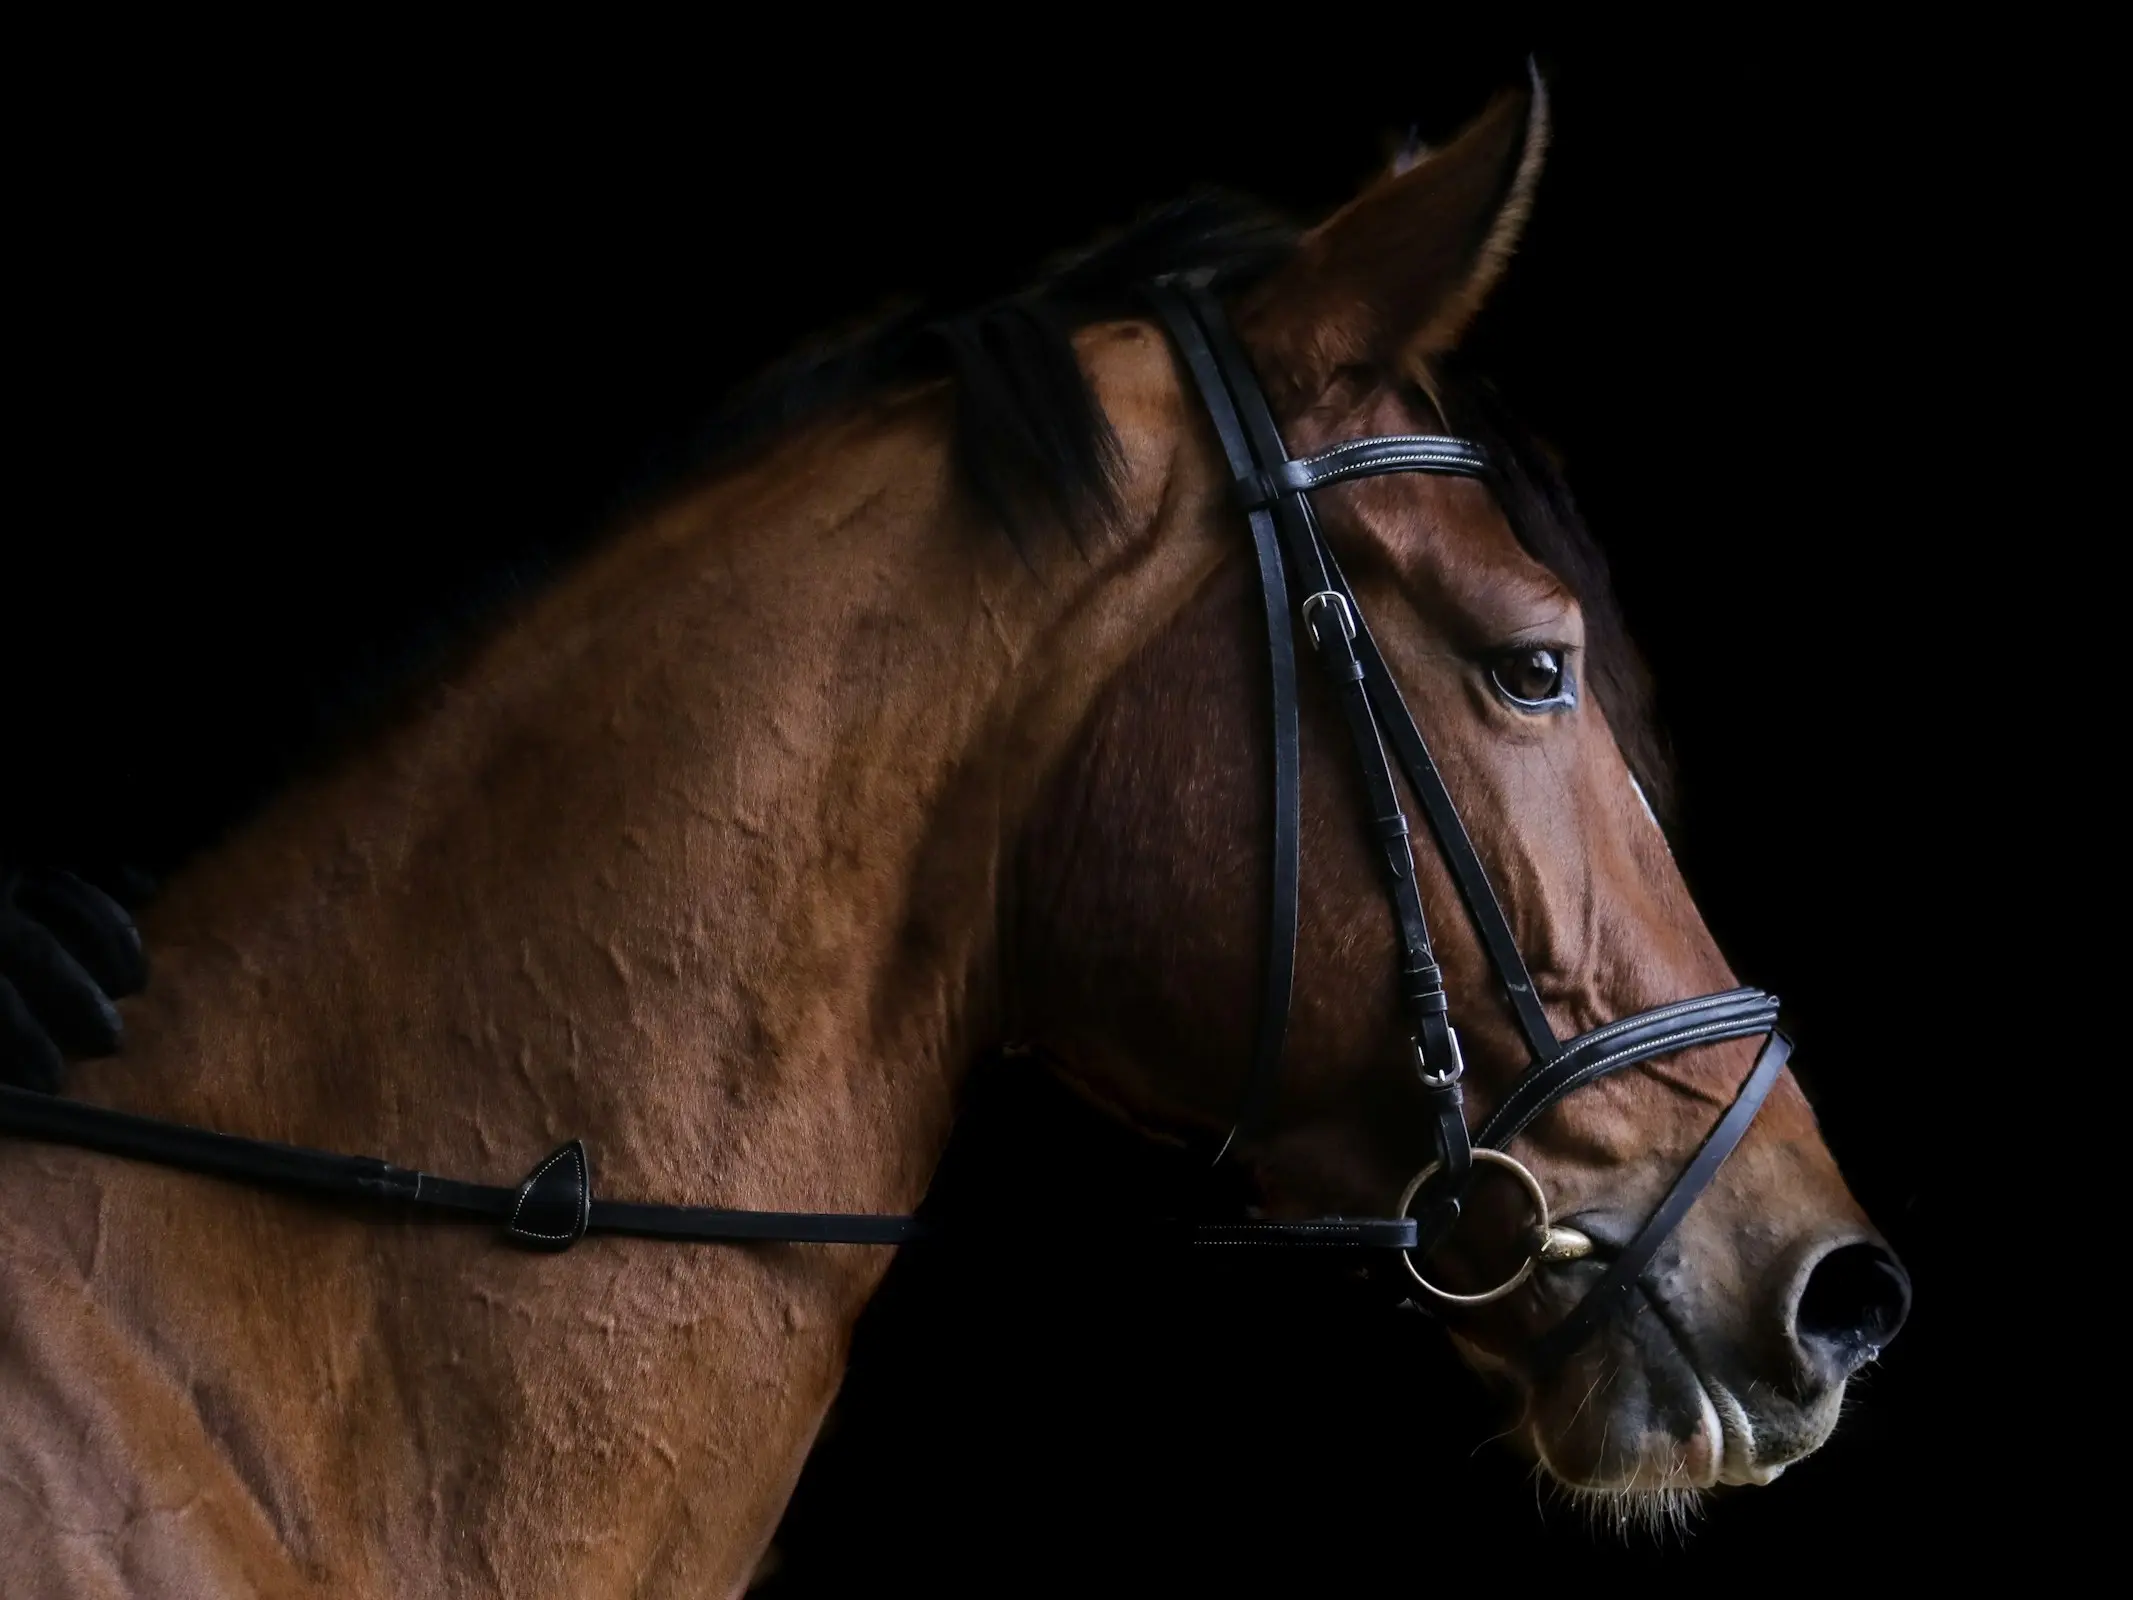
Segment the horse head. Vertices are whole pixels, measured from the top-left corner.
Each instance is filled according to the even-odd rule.
[[[946,1144],[964,1069],[990,1041],[1025,1039],[1085,1094],[1152,1134],[1228,1145],[1275,1218],[1390,1217],[1435,1161],[1443,1180],[1543,1046],[1734,986],[1645,798],[1665,803],[1639,668],[1552,467],[1461,370],[1460,343],[1520,234],[1546,142],[1539,92],[1501,102],[1452,146],[1404,166],[1302,238],[1133,231],[1043,287],[945,325],[899,320],[773,391],[766,429],[512,612],[397,720],[176,877],[150,929],[162,976],[128,1011],[128,1053],[83,1072],[83,1104],[0,1093],[29,1148],[0,1161],[0,1476],[0,1539],[70,1593],[127,1572],[160,1592],[739,1591],[772,1536],[888,1258],[832,1239],[900,1240]],[[1423,1195],[1433,1235],[1407,1262],[1450,1293],[1510,1288],[1445,1315],[1462,1353],[1524,1395],[1522,1439],[1564,1482],[1660,1505],[1677,1488],[1766,1480],[1827,1438],[1847,1382],[1901,1324],[1909,1286],[1839,1175],[1798,1086],[1737,1027],[1612,1064],[1504,1136],[1558,1228],[1490,1164],[1461,1197]],[[1271,800],[1266,618],[1229,456],[1141,290],[1222,299],[1292,457],[1356,436],[1463,434],[1483,444],[1495,476],[1367,476],[1314,491],[1321,535],[1408,707],[1503,910],[1500,942],[1469,924],[1467,869],[1390,840],[1396,781],[1338,678],[1301,680],[1299,811]],[[411,1228],[200,1172],[494,1222],[569,1259],[499,1249],[484,1230]],[[1269,984],[1269,865],[1295,814],[1301,867],[1294,983]],[[1636,1246],[1716,1126],[1748,1131],[1655,1256]],[[1044,488],[1077,537],[1071,555],[993,538],[1004,502]],[[1273,1092],[1239,1130],[1266,993],[1291,1001]],[[1554,1334],[1596,1282],[1632,1291],[1567,1354]],[[1304,600],[1305,629],[1356,620],[1329,587]]]
[[[1488,441],[1495,479],[1403,475],[1336,484],[1315,495],[1316,512],[1494,884],[1549,1020],[1560,1037],[1738,983],[1697,910],[1653,807],[1666,782],[1647,714],[1646,679],[1549,458],[1506,424],[1486,388],[1462,375],[1459,343],[1509,258],[1534,196],[1547,134],[1543,93],[1504,97],[1444,150],[1405,163],[1299,242],[1284,262],[1228,298],[1292,458],[1361,436],[1454,434]],[[1830,1436],[1848,1379],[1892,1338],[1908,1307],[1908,1281],[1843,1182],[1796,1081],[1780,1077],[1744,1141],[1638,1281],[1626,1309],[1563,1361],[1537,1362],[1535,1347],[1637,1232],[1749,1076],[1758,1042],[1740,1038],[1674,1050],[1556,1102],[1511,1141],[1570,1240],[1510,1295],[1448,1316],[1460,1352],[1523,1394],[1522,1440],[1567,1485],[1610,1493],[1768,1481]],[[1189,397],[1113,420],[1130,443],[1166,427],[1183,432],[1163,519],[1200,535],[1215,521],[1236,549],[1111,680],[1045,794],[1022,844],[1016,960],[1031,979],[1017,1027],[1081,1091],[1153,1133],[1221,1144],[1242,1099],[1263,975],[1271,814],[1265,654],[1248,541],[1211,433]],[[1398,966],[1370,813],[1332,690],[1307,674],[1302,713],[1302,889],[1292,1022],[1272,1104],[1234,1143],[1274,1215],[1388,1215],[1431,1149],[1429,1118],[1392,976]],[[1467,1066],[1466,1103],[1477,1122],[1502,1100],[1530,1054],[1442,857],[1421,841],[1415,865]],[[1428,1270],[1455,1292],[1498,1283],[1519,1260],[1527,1194],[1489,1169]]]

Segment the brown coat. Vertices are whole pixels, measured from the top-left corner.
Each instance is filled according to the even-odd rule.
[[[1120,511],[1104,536],[1026,562],[971,508],[950,470],[948,394],[936,385],[819,421],[635,526],[513,619],[370,750],[295,793],[176,882],[148,928],[160,974],[128,1012],[129,1054],[83,1073],[84,1097],[155,1114],[502,1183],[564,1138],[585,1136],[610,1196],[771,1208],[906,1211],[920,1199],[948,1133],[963,1064],[1009,1029],[1043,1047],[1085,1091],[1154,1131],[1218,1125],[1237,1092],[1263,873],[1263,767],[1241,537],[1200,421],[1152,327],[1114,322],[1080,335],[1082,365],[1124,448]],[[513,1252],[482,1230],[416,1225],[56,1148],[9,1145],[0,1164],[0,1527],[10,1595],[713,1595],[745,1587],[836,1389],[852,1327],[887,1263],[866,1247],[678,1247],[598,1237],[557,1258]],[[1527,636],[1580,648],[1577,603],[1515,540],[1480,486],[1398,479],[1341,490],[1330,526],[1501,885],[1551,1011],[1566,1030],[1729,980],[1654,827],[1637,805],[1603,711],[1529,725],[1487,697],[1473,663]],[[1680,1238],[1699,1274],[1681,1293],[1681,1340],[1632,1327],[1530,1397],[1528,1443],[1565,1479],[1629,1493],[1769,1472],[1824,1437],[1841,1393],[1796,1382],[1787,1321],[1806,1262],[1864,1227],[1789,1084]],[[1430,431],[1429,373],[1499,273],[1528,205],[1544,139],[1540,103],[1517,98],[1332,221],[1244,309],[1244,327],[1299,450],[1353,431]],[[1273,1133],[1246,1151],[1276,1211],[1381,1210],[1425,1148],[1388,1060],[1390,938],[1320,707],[1310,727],[1298,1040]],[[1744,1068],[1735,1046],[1630,1073],[1542,1120],[1529,1161],[1566,1204],[1647,1203]],[[1440,869],[1424,881],[1455,993],[1488,987]],[[1550,1311],[1539,1293],[1463,1328],[1462,1348],[1493,1367]],[[1508,1027],[1477,1016],[1468,1053],[1482,1101],[1519,1063]],[[1486,1226],[1444,1268],[1485,1271]]]

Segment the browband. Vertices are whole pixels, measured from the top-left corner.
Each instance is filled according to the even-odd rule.
[[[1306,458],[1285,460],[1237,476],[1237,499],[1247,511],[1336,482],[1382,474],[1420,472],[1475,477],[1487,475],[1487,462],[1478,448],[1465,441],[1445,436],[1384,436],[1348,441]]]

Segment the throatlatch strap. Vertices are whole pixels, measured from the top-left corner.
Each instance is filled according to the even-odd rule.
[[[1268,1107],[1285,1048],[1293,994],[1300,874],[1300,721],[1294,641],[1280,543],[1271,513],[1263,506],[1247,513],[1257,565],[1269,650],[1271,727],[1274,780],[1271,903],[1264,957],[1262,994],[1249,1079],[1229,1136],[1217,1157],[1226,1152],[1238,1131],[1256,1123]],[[1212,353],[1198,335],[1191,311],[1178,291],[1158,285],[1149,296],[1198,388],[1233,478],[1254,470],[1251,446]]]

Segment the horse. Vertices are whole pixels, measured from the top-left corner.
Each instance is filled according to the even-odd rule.
[[[780,378],[761,424],[471,644],[355,752],[294,787],[172,882],[147,923],[160,977],[126,1007],[127,1053],[80,1071],[86,1100],[247,1135],[498,1177],[583,1134],[614,1193],[735,1207],[902,1213],[923,1199],[972,1060],[1002,1046],[1150,1137],[1216,1147],[1231,1127],[1251,1046],[1272,807],[1249,547],[1206,416],[1135,286],[1188,274],[1226,302],[1295,454],[1362,433],[1488,437],[1501,478],[1373,477],[1325,490],[1320,515],[1497,887],[1548,1017],[1571,1031],[1735,983],[1670,855],[1645,675],[1545,455],[1509,428],[1458,350],[1524,228],[1548,141],[1546,97],[1535,84],[1300,235],[1214,201],[1174,207],[966,318],[893,325]],[[15,1581],[32,1594],[740,1593],[756,1570],[826,1412],[887,1252],[856,1244],[671,1245],[593,1237],[565,1254],[57,1146],[9,1143],[0,1173],[0,1515]],[[1908,1293],[1788,1071],[1621,1316],[1555,1369],[1521,1359],[1605,1259],[1563,1260],[1446,1322],[1459,1354],[1522,1395],[1515,1439],[1564,1484],[1634,1500],[1772,1479],[1830,1436],[1850,1377],[1896,1331]],[[1302,708],[1302,888],[1292,1030],[1266,1113],[1227,1144],[1269,1218],[1388,1214],[1432,1138],[1388,983],[1394,940],[1330,693],[1311,689]],[[1561,1214],[1604,1243],[1652,1209],[1750,1069],[1738,1038],[1649,1060],[1553,1106],[1515,1144]],[[1423,850],[1414,868],[1459,1016],[1469,1102],[1486,1113],[1526,1058],[1443,861]],[[1428,1266],[1455,1293],[1495,1281],[1520,1229],[1516,1192],[1486,1187]]]

